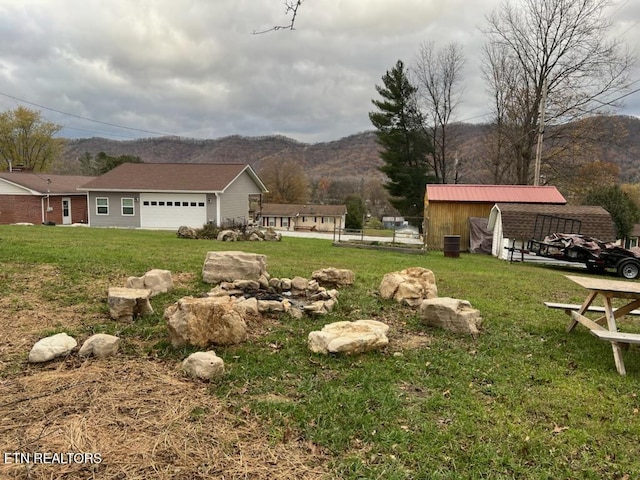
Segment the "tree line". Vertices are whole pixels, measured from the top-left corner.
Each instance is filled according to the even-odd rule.
[[[506,1],[487,17],[482,31],[487,39],[482,52],[482,75],[492,102],[488,133],[478,154],[491,172],[493,184],[561,184],[569,191],[580,175],[590,174],[600,182],[575,201],[607,203],[611,213],[625,210],[628,219],[639,220],[637,209],[629,211],[632,205],[616,185],[603,185],[601,181],[611,171],[611,165],[594,158],[592,162],[576,163],[577,151],[587,149],[601,141],[588,126],[582,131],[571,130],[571,136],[564,127],[572,122],[610,111],[631,87],[630,72],[635,60],[622,41],[610,37],[611,21],[606,12],[614,3],[608,0],[522,0],[518,2]],[[384,164],[381,169],[388,179],[385,185],[393,205],[404,215],[410,216],[423,211],[424,185],[428,183],[457,183],[458,159],[456,153],[456,139],[450,135],[452,122],[462,99],[462,75],[465,59],[460,45],[454,42],[438,50],[432,41],[421,44],[415,64],[408,68],[401,59],[382,76],[382,85],[375,85],[379,97],[372,100],[375,110],[368,115],[376,131]],[[615,220],[621,239],[630,233],[629,223]],[[601,194],[597,191],[605,188],[615,189]],[[616,208],[610,204],[616,198]]]

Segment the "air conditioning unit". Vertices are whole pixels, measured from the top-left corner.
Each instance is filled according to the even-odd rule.
[[[53,211],[53,207],[47,207],[47,212],[51,212]]]

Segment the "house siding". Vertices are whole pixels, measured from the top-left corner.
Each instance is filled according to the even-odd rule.
[[[245,171],[231,183],[221,196],[220,221],[224,224],[227,223],[243,223],[249,221],[249,195],[262,193],[258,187],[247,172]]]
[[[91,227],[111,227],[134,228],[140,227],[140,213],[139,202],[134,203],[134,216],[123,216],[121,210],[121,198],[139,198],[139,194],[131,192],[122,193],[102,192],[90,192],[88,201],[89,221]],[[96,207],[96,197],[103,198],[108,198],[109,210],[109,215],[98,215]]]
[[[431,201],[425,207],[426,248],[431,249],[440,250],[444,249],[444,237],[448,235],[460,235],[460,242],[461,250],[468,251],[470,243],[469,220],[470,217],[488,217],[495,202],[488,203],[450,202],[437,202]]]
[[[217,207],[218,199],[215,194],[207,194],[206,207],[206,213],[207,223],[212,224],[217,224]]]

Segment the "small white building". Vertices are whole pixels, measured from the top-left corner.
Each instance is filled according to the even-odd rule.
[[[551,233],[575,233],[593,237],[605,242],[615,241],[615,226],[610,214],[601,206],[534,204],[511,203],[496,203],[491,210],[487,229],[493,234],[492,255],[505,260],[509,260],[510,254],[509,248],[526,249],[530,240],[543,241],[545,236]]]

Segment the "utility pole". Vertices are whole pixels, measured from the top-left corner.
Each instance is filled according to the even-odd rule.
[[[543,139],[545,124],[545,115],[547,91],[547,81],[545,76],[543,81],[542,92],[542,96],[539,111],[539,117],[538,134],[537,143],[535,164],[534,175],[534,186],[539,186],[540,176],[541,158]]]

